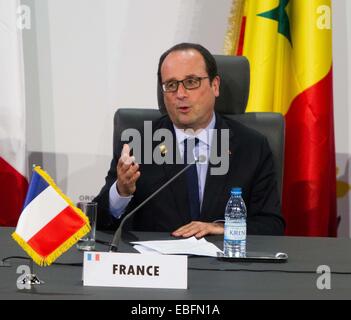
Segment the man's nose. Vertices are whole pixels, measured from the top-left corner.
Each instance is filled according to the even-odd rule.
[[[188,94],[187,89],[185,88],[183,83],[181,82],[179,82],[178,88],[176,92],[178,98],[182,98],[187,96]]]

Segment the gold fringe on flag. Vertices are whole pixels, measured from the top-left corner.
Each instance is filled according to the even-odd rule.
[[[88,217],[78,208],[74,204],[70,198],[64,194],[49,175],[38,166],[33,169],[64,199],[75,212],[85,223],[83,226],[49,255],[44,257],[39,254],[23,239],[15,232],[12,234],[12,238],[19,244],[28,255],[32,258],[34,262],[41,266],[49,266],[60,256],[91,230],[91,228]]]
[[[74,234],[63,243],[54,251],[49,255],[45,257],[41,256],[34,250],[32,248],[28,243],[17,234],[15,233],[12,234],[12,237],[23,249],[32,259],[35,263],[42,267],[49,266],[59,257],[65,252],[71,248],[74,244],[86,234],[90,231],[90,223],[86,224]]]
[[[228,26],[224,41],[224,55],[236,55],[239,40],[240,36],[242,19],[245,4],[245,0],[233,0],[231,8],[230,15],[228,19]]]

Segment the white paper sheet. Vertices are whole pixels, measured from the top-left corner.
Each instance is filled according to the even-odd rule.
[[[160,252],[147,247],[142,245],[136,244],[138,245],[134,245],[133,248],[135,248],[139,253],[148,254],[156,254],[160,255],[161,254]]]
[[[186,239],[173,240],[155,241],[144,241],[130,242],[138,247],[133,246],[140,252],[145,252],[146,248],[150,250],[156,251],[162,254],[179,254],[194,255],[216,257],[218,252],[222,252],[219,248],[212,243],[208,242],[205,238],[197,239],[194,237]],[[145,247],[140,249],[140,246]]]

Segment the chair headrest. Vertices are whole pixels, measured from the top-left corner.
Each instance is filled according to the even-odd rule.
[[[217,65],[219,75],[221,79],[220,86],[220,94],[215,103],[215,111],[221,114],[241,114],[245,112],[248,99],[250,82],[250,69],[249,62],[246,57],[240,56],[234,56],[214,55]],[[157,93],[159,109],[162,114],[167,114],[163,97],[163,93],[159,82],[157,85]]]

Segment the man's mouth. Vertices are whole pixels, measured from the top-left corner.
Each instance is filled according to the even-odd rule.
[[[177,108],[179,112],[183,113],[187,113],[190,112],[191,108],[188,106],[181,106]]]

